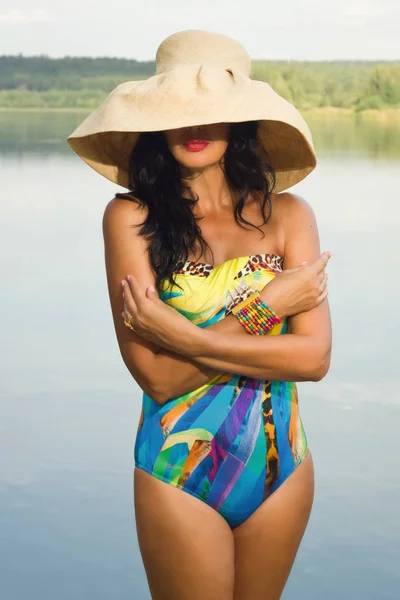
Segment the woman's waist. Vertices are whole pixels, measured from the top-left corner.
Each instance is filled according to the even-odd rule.
[[[157,439],[161,444],[169,438],[174,440],[174,444],[181,443],[192,445],[197,440],[210,440],[215,437],[220,440],[230,439],[233,444],[234,440],[251,439],[259,435],[263,438],[265,431],[271,432],[271,428],[276,427],[286,438],[294,421],[301,423],[298,407],[296,383],[292,382],[260,380],[239,376],[234,377],[232,382],[223,381],[222,375],[220,381],[198,393],[193,393],[182,398],[174,398],[160,406],[144,395],[144,403],[138,428],[138,445],[142,444],[147,439]]]
[[[162,404],[157,403],[143,391],[142,408],[144,416],[149,413],[153,414],[158,412],[165,413],[177,407],[188,408],[199,404],[211,404],[216,405],[223,397],[223,403],[233,407],[238,402],[242,402],[244,398],[253,402],[257,400],[260,405],[274,398],[275,404],[282,402],[298,402],[298,393],[296,383],[287,381],[260,379],[225,372],[218,374],[198,388],[179,396],[172,397]]]

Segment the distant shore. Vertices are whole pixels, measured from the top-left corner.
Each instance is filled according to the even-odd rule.
[[[305,117],[309,116],[334,119],[337,118],[351,118],[358,117],[379,120],[383,122],[400,119],[400,108],[396,109],[367,109],[360,111],[356,111],[350,108],[328,107],[316,107],[308,109],[299,109],[300,113]],[[38,108],[33,107],[29,108],[0,107],[0,113],[71,113],[90,114],[94,109],[70,107],[58,108]]]
[[[391,121],[397,120],[400,108],[400,60],[384,61],[369,61],[339,60],[333,61],[253,60],[250,76],[252,80],[268,83],[276,93],[294,105],[305,115],[332,119],[333,115],[346,118],[350,116]],[[95,110],[119,84],[129,81],[144,81],[155,76],[156,66],[154,61],[137,61],[132,59],[97,57],[67,57],[54,59],[47,56],[28,56],[0,56],[0,110],[48,111],[54,112],[89,113]]]

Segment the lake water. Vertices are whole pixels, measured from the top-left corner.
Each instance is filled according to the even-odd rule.
[[[133,449],[142,393],[122,362],[114,333],[106,283],[101,222],[105,205],[119,188],[97,175],[70,151],[64,139],[84,117],[78,114],[0,114],[0,258],[2,285],[0,299],[1,328],[0,351],[0,576],[2,600],[42,599],[73,600],[95,599],[146,600],[150,598],[136,539],[133,512]],[[400,429],[399,304],[400,154],[400,125],[347,120],[333,121],[311,119],[320,165],[305,181],[290,189],[308,199],[317,215],[322,249],[335,251],[328,266],[333,335],[331,372],[319,383],[299,383],[300,409],[315,463],[316,491],[312,515],[283,597],[287,600],[387,600],[400,598],[400,480],[397,450]]]

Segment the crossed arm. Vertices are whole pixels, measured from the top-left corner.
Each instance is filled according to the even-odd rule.
[[[169,351],[141,338],[125,327],[121,317],[122,302],[119,282],[130,272],[144,287],[154,282],[154,275],[148,266],[147,247],[143,239],[133,233],[127,222],[139,223],[141,214],[136,206],[121,200],[112,200],[106,208],[103,221],[103,228],[108,285],[116,332],[122,357],[127,367],[142,389],[157,402],[162,403],[169,399],[186,393],[206,383],[213,377],[222,372],[236,373],[257,378],[293,381],[319,381],[329,369],[331,348],[331,326],[328,301],[324,300],[319,306],[307,312],[294,315],[288,319],[289,333],[282,335],[255,336],[248,334],[233,315],[226,317],[206,328],[198,328],[190,344],[183,344],[178,353]],[[284,260],[286,269],[297,267],[303,260],[313,263],[320,256],[319,238],[314,214],[308,203],[301,198],[292,194],[281,194],[284,198],[282,217],[285,222],[285,235]],[[133,270],[131,262],[124,258],[135,253],[139,267]]]
[[[218,366],[218,355],[215,361],[206,349],[209,341],[215,341],[223,337],[227,342],[232,343],[234,348],[240,345],[249,335],[232,314],[221,319],[217,322],[199,331],[199,338],[201,355],[195,356],[186,356],[172,352],[163,348],[158,348],[155,355],[154,365],[157,373],[162,373],[162,377],[158,378],[158,384],[157,396],[161,401],[190,392],[206,383],[215,376],[225,371],[236,373],[234,364],[232,369]],[[202,338],[206,342],[203,349],[201,342]],[[193,352],[197,355],[198,351],[193,347]],[[203,337],[203,332],[208,335]]]

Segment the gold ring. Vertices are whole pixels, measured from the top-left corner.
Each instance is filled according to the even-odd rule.
[[[124,320],[124,324],[133,331],[134,331],[134,329],[132,325],[133,321],[133,317],[131,315],[128,320]]]

